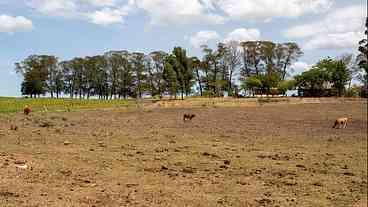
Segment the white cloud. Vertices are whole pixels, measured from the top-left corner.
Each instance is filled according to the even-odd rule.
[[[248,29],[244,28],[238,28],[228,34],[224,41],[226,43],[232,41],[242,42],[245,41],[251,41],[258,40],[261,38],[261,34],[259,30],[257,29],[252,28]]]
[[[118,1],[116,0],[81,0],[82,4],[84,1],[84,3],[91,4],[91,5],[100,7],[105,6],[113,6],[117,5]]]
[[[16,16],[16,17],[5,15],[0,15],[0,32],[13,33],[13,32],[30,30],[34,27],[33,26],[32,21],[22,16]]]
[[[285,36],[289,38],[300,38],[313,36],[316,34],[331,33],[335,33],[351,31],[361,31],[363,28],[365,18],[364,9],[362,6],[350,6],[352,7],[342,8],[338,9],[333,12],[328,14],[324,19],[319,21],[293,27],[285,31]]]
[[[124,17],[128,15],[133,9],[134,5],[134,0],[30,0],[27,5],[37,11],[43,14],[51,16],[58,16],[86,20],[92,23],[100,25],[109,25],[124,22]]]
[[[128,13],[128,12],[123,9],[116,9],[104,8],[104,9],[87,14],[87,16],[92,23],[100,25],[107,25],[119,23],[123,23],[124,21],[123,17],[129,14]]]
[[[329,9],[333,0],[252,0],[27,0],[23,0],[31,7],[37,11],[47,15],[74,17],[82,18],[89,16],[88,20],[92,22],[105,25],[109,22],[121,22],[119,15],[112,11],[118,10],[125,5],[129,5],[131,8],[143,10],[150,19],[150,25],[188,24],[222,24],[229,20],[256,20],[260,19],[266,22],[270,21],[276,17],[297,17],[311,13],[317,13]],[[99,16],[98,21],[95,21],[96,16]],[[104,20],[99,21],[101,19],[110,19],[106,21]],[[107,12],[108,8],[111,11]]]
[[[212,24],[219,24],[224,23],[225,18],[212,12],[213,6],[212,0],[205,0],[201,1],[197,0],[136,0],[136,6],[139,8],[144,10],[149,15],[151,19],[150,24],[153,25],[181,24],[205,23]]]
[[[268,21],[275,17],[298,17],[310,13],[318,13],[326,10],[330,8],[333,0],[279,0],[135,0],[137,7],[147,12],[151,19],[151,24],[187,24],[200,23],[221,24],[230,19],[233,20],[255,20],[260,19]]]
[[[367,14],[364,11],[364,6],[360,5],[356,5],[338,9],[326,15],[323,19],[319,21],[293,27],[285,31],[284,34],[287,38],[308,38],[306,43],[304,46],[305,49],[334,49],[351,48],[356,47],[358,42],[363,36],[364,24],[365,18]]]
[[[207,44],[211,41],[215,41],[214,40],[218,42],[222,41],[223,43],[230,44],[238,44],[239,42],[260,40],[261,38],[261,33],[258,29],[252,28],[249,29],[245,28],[238,28],[227,34],[225,38],[223,40],[221,37],[216,31],[212,31],[206,30],[198,32],[190,37],[184,37],[185,39],[189,39],[191,45],[195,48],[199,48],[203,45]]]
[[[332,0],[211,0],[232,19],[243,19],[247,20],[251,19],[253,20],[257,19],[270,20],[270,18],[279,17],[298,17],[308,13],[318,13],[326,10],[330,8],[332,4]]]
[[[311,65],[308,64],[304,62],[300,61],[293,63],[290,67],[293,71],[292,75],[294,76],[295,75],[301,74],[301,73],[306,71],[311,68]]]
[[[68,16],[75,15],[76,9],[77,11],[77,5],[75,0],[31,0],[27,2],[27,5],[33,9],[41,13],[46,15],[57,16]]]
[[[353,48],[357,48],[358,46],[358,42],[364,37],[364,33],[362,32],[345,32],[347,33],[326,34],[316,36],[311,39],[305,43],[304,48],[305,49],[309,50],[316,49],[338,49]]]
[[[208,44],[209,41],[213,40],[217,40],[221,37],[220,36],[217,32],[213,31],[201,31],[190,37],[190,43],[193,47],[198,48],[202,46],[203,45]]]

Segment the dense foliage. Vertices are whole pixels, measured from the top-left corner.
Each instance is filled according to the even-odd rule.
[[[279,81],[286,79],[290,65],[302,55],[300,48],[294,43],[279,44],[266,41],[240,42],[219,43],[216,49],[212,49],[207,46],[203,46],[203,59],[188,56],[186,50],[180,47],[175,47],[171,53],[160,51],[155,51],[148,54],[124,51],[109,51],[102,55],[81,58],[77,57],[71,60],[58,61],[58,57],[42,55],[31,55],[16,65],[16,71],[23,75],[22,94],[34,97],[49,94],[53,97],[67,94],[71,97],[88,98],[95,96],[101,99],[124,98],[141,98],[145,96],[160,97],[166,96],[183,98],[195,94],[202,96],[222,96],[227,92],[230,96],[237,95],[239,90],[238,83],[254,76],[263,78],[260,92],[270,93],[271,88],[277,87]]]
[[[305,93],[304,96],[330,96],[334,95],[341,96],[345,93],[345,87],[350,79],[350,73],[345,63],[341,60],[334,60],[330,58],[327,58],[320,61],[314,66],[309,70],[295,77],[296,85]]]

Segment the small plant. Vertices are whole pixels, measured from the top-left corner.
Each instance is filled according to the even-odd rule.
[[[277,100],[273,100],[270,98],[258,98],[257,101],[262,104],[266,103],[277,102]]]
[[[38,125],[41,127],[47,128],[52,127],[55,125],[51,122],[47,120],[43,121]]]

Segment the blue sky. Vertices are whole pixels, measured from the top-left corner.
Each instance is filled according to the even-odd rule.
[[[213,47],[216,43],[225,41],[270,40],[277,42],[295,41],[303,48],[304,56],[291,67],[298,72],[303,71],[320,59],[327,56],[335,57],[347,53],[356,53],[358,41],[363,38],[364,20],[367,15],[367,4],[365,0],[212,0],[0,0],[0,96],[19,96],[22,78],[14,72],[14,64],[32,54],[47,54],[54,55],[63,60],[78,56],[84,56],[100,54],[110,50],[124,50],[150,52],[156,50],[162,50],[170,52],[174,46],[181,46],[187,49],[189,54],[201,57],[200,44],[208,44]]]

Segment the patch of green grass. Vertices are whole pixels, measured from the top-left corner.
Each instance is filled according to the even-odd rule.
[[[31,107],[32,111],[37,112],[44,111],[46,110],[51,112],[64,111],[71,111],[85,109],[95,109],[108,108],[127,107],[135,105],[135,102],[130,100],[98,100],[92,99],[94,100],[76,99],[62,99],[40,98],[36,99],[26,98],[18,98],[0,97],[0,113],[7,113],[22,112],[24,107],[27,106]]]

